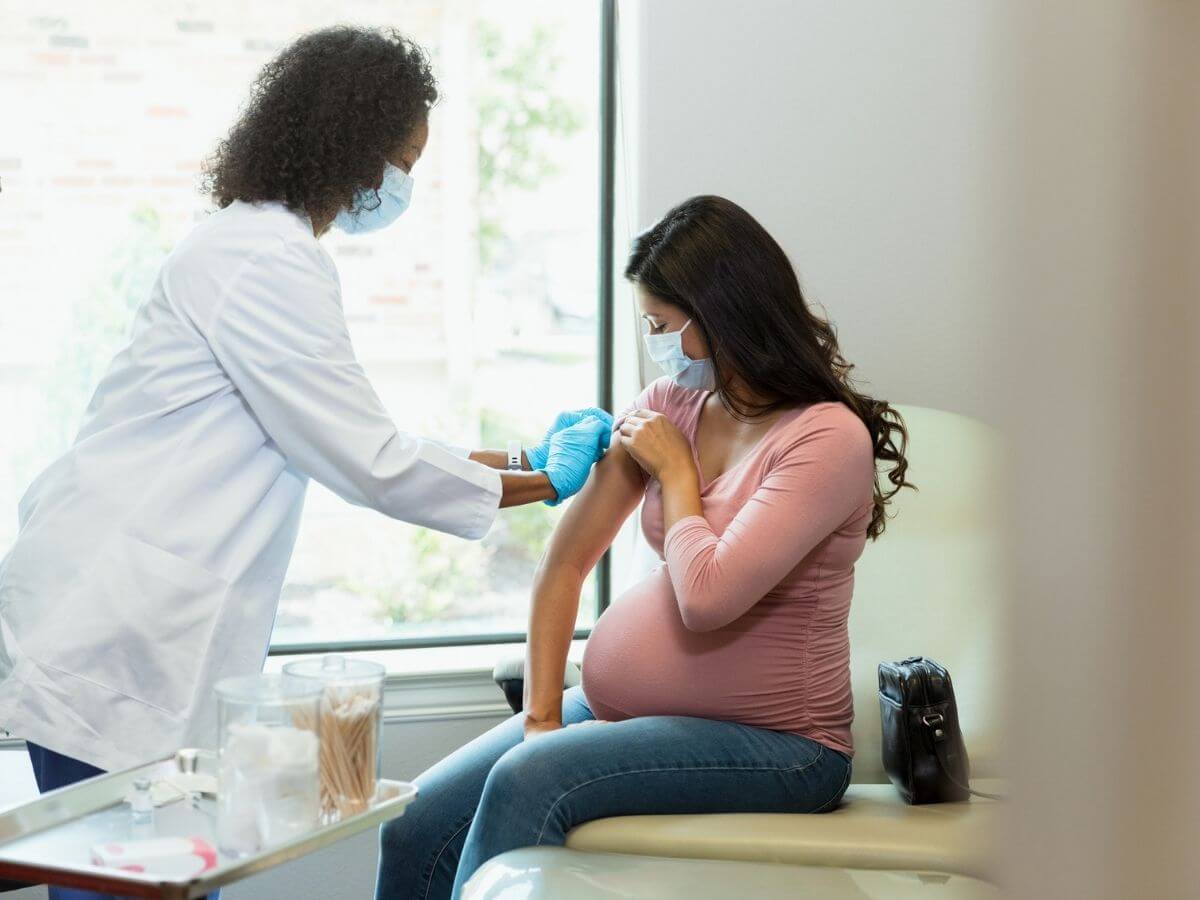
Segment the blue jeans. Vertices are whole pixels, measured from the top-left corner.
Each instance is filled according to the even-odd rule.
[[[39,792],[43,793],[103,774],[103,770],[27,741],[27,747]],[[49,900],[116,900],[121,900],[113,895],[60,887],[49,887]],[[208,895],[207,900],[219,900],[219,892]]]
[[[456,897],[472,873],[490,858],[512,849],[538,845],[564,845],[569,830],[590,820],[620,815],[737,812],[811,813],[835,808],[847,788],[852,768],[849,757],[805,737],[728,722],[680,716],[651,716],[610,723],[575,725],[595,719],[580,687],[565,691],[563,709],[564,728],[523,742],[523,716],[515,715],[440,761],[416,779],[421,794],[402,816],[383,826],[376,900],[429,900]]]

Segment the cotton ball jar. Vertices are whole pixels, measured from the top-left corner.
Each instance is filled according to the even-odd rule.
[[[216,687],[219,706],[220,750],[217,829],[218,845],[222,852],[240,858],[297,837],[317,827],[320,819],[319,767],[320,749],[319,720],[320,686],[284,675],[259,675],[222,680]]]

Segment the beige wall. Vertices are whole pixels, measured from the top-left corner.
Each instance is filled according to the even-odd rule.
[[[1014,897],[1184,898],[1200,892],[1200,702],[1197,698],[1200,601],[1197,456],[1200,452],[1200,320],[1197,316],[1200,194],[1197,190],[1200,4],[1165,0],[1023,4],[999,24],[995,62],[1009,74],[999,107],[1013,163],[1006,173],[1010,202],[994,223],[995,279],[1015,301],[992,367],[1020,358],[999,398],[1016,453],[1012,499],[1015,640],[1011,761],[1020,786],[1008,865]]]
[[[697,193],[720,193],[743,205],[775,235],[793,260],[809,299],[824,305],[840,332],[843,349],[873,393],[896,402],[924,405],[991,418],[979,395],[991,376],[978,366],[978,353],[991,338],[984,310],[992,290],[984,270],[988,248],[980,229],[993,204],[981,139],[989,118],[988,4],[947,0],[880,2],[876,0],[624,0],[620,14],[639,31],[637,46],[623,45],[623,68],[636,73],[636,89],[625,91],[629,154],[636,169],[636,198],[630,205],[633,230],[645,227],[678,201]]]

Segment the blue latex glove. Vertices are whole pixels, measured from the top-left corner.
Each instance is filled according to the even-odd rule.
[[[594,407],[560,412],[540,443],[532,447],[525,448],[525,455],[532,470],[545,469],[550,447],[550,441],[553,436],[564,429],[575,425],[590,416],[605,421],[610,431],[603,439],[603,450],[608,447],[613,421],[611,414],[602,409]]]
[[[557,505],[576,493],[583,487],[593,464],[602,456],[611,436],[611,416],[604,419],[588,416],[575,424],[558,431],[549,440],[549,448],[546,462],[543,468],[557,494],[557,499],[546,501],[549,506]]]

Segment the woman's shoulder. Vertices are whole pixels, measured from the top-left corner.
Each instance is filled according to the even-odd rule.
[[[669,376],[664,375],[649,384],[641,393],[629,409],[641,408],[664,414],[674,420],[680,412],[692,409],[702,402],[706,394],[681,387]]]
[[[803,453],[818,447],[825,451],[874,459],[874,442],[865,423],[851,408],[841,401],[830,401],[811,404],[801,409],[794,419],[782,431],[781,450]]]
[[[770,469],[792,473],[806,480],[816,478],[827,487],[855,499],[856,508],[871,502],[876,476],[876,460],[873,440],[865,423],[851,408],[840,402],[822,402],[805,407],[778,432],[768,465]]]

